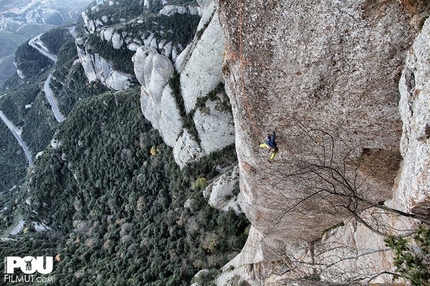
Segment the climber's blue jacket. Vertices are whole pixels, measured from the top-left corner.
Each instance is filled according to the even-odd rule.
[[[275,149],[277,146],[275,140],[276,137],[275,130],[272,135],[268,134],[267,137],[266,143],[271,149]]]

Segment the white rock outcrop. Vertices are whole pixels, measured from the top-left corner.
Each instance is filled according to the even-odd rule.
[[[124,42],[120,34],[116,32],[115,32],[112,37],[112,45],[114,49],[120,49],[122,46]]]
[[[200,39],[196,39],[191,45],[184,57],[185,61],[182,61],[183,66],[176,65],[177,69],[181,72],[180,82],[182,95],[184,99],[185,107],[187,112],[193,109],[196,103],[197,98],[204,96],[216,87],[219,82],[223,82],[222,71],[222,57],[224,49],[224,36],[219,22],[218,15],[215,11],[215,5],[213,1],[207,3],[207,4],[204,10],[201,23],[207,19],[211,19],[207,27],[203,32]]]
[[[161,9],[159,13],[166,16],[170,16],[176,14],[183,14],[200,15],[201,13],[201,8],[198,6],[186,6],[170,5],[166,5]]]
[[[234,143],[234,132],[235,132],[232,114],[219,110],[218,105],[221,101],[212,101],[208,100],[205,104],[205,108],[198,108],[195,113],[193,119],[201,142],[201,146],[204,151],[208,153],[214,152]]]
[[[403,123],[403,130],[400,149],[403,159],[399,181],[399,187],[396,193],[396,206],[406,211],[428,216],[430,215],[430,21],[426,20],[421,31],[416,38],[413,45],[408,54],[405,67],[402,74],[399,85],[401,96],[399,107],[401,116]]]
[[[96,19],[94,20],[89,17],[86,11],[85,11],[81,13],[82,18],[84,22],[84,24],[87,30],[91,33],[92,33],[96,32],[99,28],[104,26],[103,21],[100,19]],[[100,9],[96,6],[95,6],[90,9],[94,10],[96,10]]]
[[[188,162],[234,143],[234,128],[232,114],[228,111],[222,111],[217,105],[219,101],[207,101],[204,108],[196,109],[196,102],[199,97],[205,96],[217,86],[223,79],[221,71],[224,39],[221,28],[215,9],[214,2],[200,2],[206,6],[202,8],[204,12],[199,26],[201,30],[200,37],[196,37],[193,41],[178,57],[174,56],[176,52],[171,43],[157,42],[153,34],[149,34],[143,41],[146,46],[138,48],[133,59],[136,77],[142,86],[141,101],[143,115],[151,121],[154,128],[158,129],[166,144],[172,147],[175,160],[181,168]],[[176,69],[180,74],[180,80],[181,92],[187,113],[195,109],[193,119],[200,141],[200,145],[196,140],[186,129],[182,129],[182,119],[179,115],[178,106],[167,83],[169,79],[173,74],[173,66],[167,57],[159,54],[156,49],[172,55]],[[203,30],[207,23],[207,28]]]
[[[239,178],[239,172],[237,164],[233,169],[226,173],[222,175],[213,182],[205,189],[204,194],[205,197],[208,197],[208,201],[211,206],[217,209],[224,211],[232,210],[237,214],[241,213],[241,210],[237,200],[237,198],[234,194],[235,185],[238,184]]]
[[[137,49],[133,58],[135,75],[141,86],[141,108],[144,115],[152,124],[154,128],[158,129],[165,143],[170,146],[174,146],[182,127],[182,120],[179,114],[176,102],[168,85],[169,78],[173,75],[174,67],[168,58],[160,54],[153,48],[143,46]]]
[[[179,137],[174,146],[173,153],[175,161],[181,168],[185,166],[188,162],[197,159],[202,156],[202,150],[199,145],[189,133],[187,130],[184,130],[181,136]]]
[[[112,27],[107,27],[109,28],[103,29],[100,33],[101,39],[109,42],[109,40],[110,42],[115,31]]]
[[[114,90],[123,90],[131,86],[130,81],[133,76],[114,70],[110,63],[103,58],[98,54],[86,53],[83,49],[78,48],[78,55],[86,76],[90,82],[97,80],[99,80],[105,85],[110,88]]]
[[[22,79],[26,78],[25,77],[24,72],[23,74],[22,70],[17,69],[17,71],[16,71],[18,76]]]
[[[106,86],[114,90],[121,91],[119,90],[124,90],[131,86],[130,81],[133,78],[129,75],[118,71],[112,70],[111,70],[106,78],[105,77],[104,83]],[[101,77],[101,81],[103,82],[103,77]]]
[[[134,43],[131,43],[128,45],[127,46],[128,49],[132,51],[136,51],[141,45],[138,44],[133,42]]]
[[[195,38],[193,42],[185,49],[177,59],[175,66],[180,73],[180,79],[181,93],[183,98],[186,111],[188,113],[196,107],[197,98],[205,96],[217,86],[223,79],[221,71],[222,69],[222,56],[224,48],[224,39],[215,6],[213,0],[206,3],[199,27],[205,26],[205,23],[209,23],[204,31],[202,30],[201,38]],[[174,148],[174,155],[179,165],[190,160],[197,158],[214,151],[221,149],[226,146],[234,143],[234,130],[233,119],[229,112],[221,112],[217,110],[216,103],[207,101],[204,113],[201,109],[197,109],[193,118],[201,143],[201,148],[195,148],[195,141],[186,136],[177,142]],[[191,144],[189,147],[183,144]]]

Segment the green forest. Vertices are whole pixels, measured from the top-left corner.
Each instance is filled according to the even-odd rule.
[[[219,269],[239,253],[248,236],[249,224],[245,216],[232,211],[222,212],[210,206],[202,191],[220,175],[217,170],[232,169],[237,163],[234,144],[180,168],[174,161],[172,148],[165,145],[159,134],[143,116],[140,107],[140,88],[135,87],[119,92],[109,91],[100,81],[88,82],[82,67],[78,62],[76,43],[67,28],[53,30],[41,36],[41,41],[58,57],[55,65],[27,44],[21,45],[16,54],[18,66],[25,78],[15,75],[5,82],[0,100],[0,109],[15,125],[23,130],[21,136],[33,153],[34,165],[29,168],[21,148],[3,123],[0,128],[2,157],[0,163],[1,176],[0,185],[3,191],[1,196],[0,229],[4,238],[0,251],[2,256],[55,256],[51,285],[189,285],[195,280],[209,286]],[[140,1],[129,0],[129,13],[118,8],[110,19],[147,13],[147,19],[138,25],[124,25],[123,30],[135,34],[153,32],[164,39],[185,47],[193,37],[200,17],[190,15],[158,16],[149,11],[130,9]],[[90,35],[88,39],[92,49],[110,61],[116,70],[133,73],[132,50],[116,50],[99,39]],[[51,87],[67,120],[61,123],[56,122],[42,88],[48,74],[52,73]],[[218,100],[220,107],[231,108],[227,102],[215,95],[225,91],[221,83],[216,89],[201,100],[200,107],[208,100]],[[17,236],[8,234],[19,221],[25,221],[24,227]],[[185,125],[199,138],[191,119],[192,113],[184,118]],[[202,269],[210,270],[198,278],[193,276]],[[98,12],[103,13],[113,8],[106,5]],[[153,0],[153,9],[162,2]],[[178,0],[176,4],[196,2]],[[76,30],[82,33],[83,29],[79,24]],[[43,224],[48,230],[40,230]],[[14,285],[28,285],[19,282]]]
[[[143,117],[140,111],[138,88],[122,92],[110,92],[80,101],[54,136],[59,143],[59,148],[48,148],[36,161],[27,187],[30,193],[24,193],[15,207],[19,209],[26,221],[38,221],[49,225],[53,230],[43,233],[35,232],[33,223],[26,225],[21,241],[9,241],[7,247],[2,248],[3,256],[18,255],[42,255],[57,256],[53,274],[58,285],[189,285],[194,275],[201,269],[218,269],[231,259],[239,252],[247,237],[248,225],[246,218],[231,211],[221,212],[209,206],[202,195],[202,189],[217,175],[216,166],[226,167],[236,165],[235,148],[231,146],[180,169],[174,161],[171,148],[165,145],[159,135]]]

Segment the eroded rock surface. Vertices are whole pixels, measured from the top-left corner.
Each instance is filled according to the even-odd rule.
[[[123,90],[131,86],[131,82],[132,76],[128,74],[114,70],[111,64],[105,59],[98,54],[89,53],[83,49],[78,47],[77,49],[80,62],[81,63],[88,81],[90,82],[98,80],[108,87],[114,90]],[[81,39],[77,39],[76,42],[81,45]]]
[[[310,263],[308,250],[312,249],[323,233],[351,215],[351,195],[354,194],[376,204],[390,199],[400,160],[399,144],[402,133],[402,124],[398,108],[400,98],[398,86],[407,53],[417,30],[414,1],[273,1],[219,1],[220,18],[226,37],[226,47],[223,70],[226,86],[232,103],[236,130],[236,142],[241,177],[242,207],[253,225],[253,230],[239,260],[246,265],[251,265],[254,282],[262,278],[277,267],[270,267],[270,262],[283,261],[292,268],[276,269],[295,278],[315,275],[326,281],[341,281],[340,272],[354,273],[345,263],[345,269],[326,273],[314,265],[317,258],[312,254]],[[372,248],[363,241],[373,236],[351,225],[344,227],[346,241],[353,242],[350,249],[379,253],[385,251],[382,240]],[[277,132],[279,153],[272,164],[267,162],[268,154],[258,146],[265,139],[265,135],[273,130]],[[368,275],[392,267],[388,259],[364,254],[372,266],[361,274]],[[423,147],[426,139],[425,116],[417,115],[416,120],[421,117],[417,133]],[[417,179],[420,191],[426,189],[425,171]],[[304,260],[308,267],[291,267],[291,261]],[[416,105],[418,114],[426,109],[424,99],[416,99],[423,101]],[[421,170],[426,170],[426,158],[418,162]],[[410,88],[409,94],[417,93],[416,87]],[[361,209],[358,203],[354,210],[359,214]],[[419,89],[425,89],[424,79]],[[403,146],[402,157],[408,148]],[[409,193],[405,185],[403,193]],[[404,3],[410,3],[414,9]]]
[[[215,5],[214,1],[209,1],[202,16],[201,24],[198,26],[197,30],[202,32],[196,34],[201,34],[199,39],[191,44],[187,53],[184,53],[186,59],[180,64],[176,64],[177,68],[181,73],[180,82],[181,80],[181,90],[186,110],[188,112],[193,109],[198,98],[204,96],[216,87],[219,83],[223,81],[223,77],[221,72],[222,64],[222,57],[224,46],[224,41],[223,32],[220,25],[218,14],[215,9]]]
[[[222,175],[209,185],[205,190],[203,194],[208,199],[208,203],[213,207],[223,211],[233,210],[237,214],[241,213],[240,207],[237,202],[237,194],[235,194],[235,188],[239,178],[238,166],[235,167]]]
[[[160,134],[165,142],[170,146],[174,145],[179,134],[182,129],[182,121],[174,98],[168,85],[169,78],[173,75],[174,67],[168,58],[160,54],[154,48],[142,46],[136,52],[133,58],[135,75],[141,86],[141,109],[146,118],[151,121],[152,126],[160,131]]]
[[[409,52],[399,85],[401,96],[399,108],[403,123],[403,131],[400,150],[404,160],[402,166],[402,170],[395,202],[398,207],[417,214],[426,216],[430,216],[430,75],[430,23],[427,19]]]
[[[182,168],[186,163],[223,148],[235,142],[233,118],[228,104],[222,105],[228,101],[222,90],[214,99],[207,98],[208,94],[213,91],[224,81],[221,70],[224,45],[224,39],[222,31],[213,1],[209,1],[205,4],[197,35],[192,42],[176,59],[174,64],[165,56],[159,53],[155,48],[144,46],[138,48],[133,58],[135,74],[142,87],[141,98],[142,111],[144,115],[160,133],[166,143],[173,148],[174,159]],[[169,80],[174,76],[174,68],[179,73],[180,89],[179,94],[174,94],[169,84]],[[196,134],[190,134],[190,126],[184,126],[184,114],[192,118],[192,123]],[[182,108],[175,97],[182,97],[184,103]],[[200,97],[202,102],[197,107],[197,102]]]

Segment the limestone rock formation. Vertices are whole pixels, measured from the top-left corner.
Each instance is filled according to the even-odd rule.
[[[224,39],[222,30],[219,21],[218,15],[215,10],[215,2],[209,1],[203,13],[202,19],[197,29],[201,34],[200,38],[193,42],[185,55],[185,61],[176,65],[177,69],[181,72],[180,82],[182,95],[184,99],[185,107],[187,112],[194,108],[197,98],[204,96],[216,87],[223,79],[221,72],[222,62],[222,52],[224,48]],[[202,27],[206,24],[206,28]]]
[[[112,45],[114,49],[120,49],[122,46],[124,42],[121,36],[118,32],[115,32],[113,35],[111,41],[112,39]]]
[[[170,5],[166,5],[160,10],[160,14],[168,16],[170,16],[174,14],[185,14],[187,13],[193,15],[200,15],[201,13],[201,8],[198,6],[189,6],[183,7],[185,6]]]
[[[207,198],[210,205],[220,210],[224,211],[233,210],[237,214],[241,213],[240,207],[237,202],[237,196],[234,194],[235,186],[238,182],[239,177],[239,173],[238,166],[236,166],[232,169],[222,175],[209,185],[205,190],[203,195]]]
[[[110,41],[112,40],[112,37],[115,32],[114,28],[112,27],[107,27],[107,28],[102,31],[101,31],[100,35],[101,39],[102,39],[109,42]]]
[[[182,128],[181,118],[175,101],[168,85],[169,78],[173,75],[174,67],[168,58],[160,54],[152,48],[143,46],[138,49],[133,57],[135,75],[141,86],[141,106],[142,112],[148,120],[150,120],[154,128],[158,129],[166,144],[173,146]]]
[[[164,6],[162,10],[160,12],[164,10],[170,11],[171,10],[175,11],[175,9],[182,10],[180,7],[182,6],[173,5],[169,5],[171,2],[172,4],[178,1],[167,0],[163,0],[162,2]],[[153,8],[153,5],[157,5],[155,4],[159,2],[154,2],[149,0],[145,0],[141,2],[143,2],[143,6],[147,9],[149,10]],[[207,0],[196,0],[197,4],[202,8]],[[186,9],[188,8],[188,11],[195,11],[192,9],[196,6],[188,6],[190,7],[184,8]],[[166,10],[166,6],[168,7]]]
[[[200,35],[190,44],[178,58],[175,65],[176,69],[180,72],[180,78],[181,94],[183,98],[186,112],[188,113],[195,109],[198,98],[206,96],[210,92],[223,80],[221,71],[222,61],[222,53],[224,46],[224,40],[219,22],[218,15],[215,10],[215,5],[213,1],[207,1],[200,23],[197,29]],[[195,148],[191,146],[196,146],[196,141],[187,136],[180,138],[174,148],[174,154],[176,162],[181,166],[186,162],[222,148],[234,142],[234,133],[233,120],[229,112],[216,110],[216,103],[206,101],[206,113],[199,109],[195,112],[193,118],[201,143],[201,148]],[[181,158],[180,154],[187,155]],[[190,144],[190,146],[186,146],[182,144]],[[189,150],[185,153],[183,150]]]
[[[430,75],[430,22],[428,19],[423,26],[408,54],[405,67],[402,74],[399,85],[401,96],[399,109],[403,123],[403,130],[400,149],[403,159],[399,183],[399,187],[396,193],[396,198],[397,206],[403,210],[427,216],[430,216]]]
[[[181,167],[185,166],[189,161],[193,161],[199,158],[202,154],[202,150],[198,143],[194,139],[190,133],[185,129],[178,139],[173,147],[174,147],[173,155],[176,163]]]
[[[214,2],[201,0],[196,2],[198,6],[183,6],[166,5],[160,13],[168,16],[177,13],[201,14],[201,19],[196,37],[185,49],[181,44],[170,42],[162,37],[170,31],[163,31],[159,24],[152,22],[146,22],[141,16],[115,26],[109,26],[106,16],[101,13],[100,7],[93,7],[92,19],[88,16],[89,11],[82,13],[87,34],[97,34],[104,41],[114,49],[123,49],[125,44],[129,50],[136,52],[133,58],[135,76],[142,86],[141,99],[142,111],[145,117],[149,119],[154,127],[159,130],[166,144],[174,148],[174,156],[177,163],[182,167],[189,161],[223,148],[234,143],[234,127],[231,112],[219,106],[219,102],[211,100],[203,102],[204,106],[196,106],[197,100],[208,95],[212,91],[224,80],[221,72],[222,62],[222,54],[224,47],[224,39]],[[90,81],[98,79],[109,87],[118,90],[129,87],[131,76],[113,70],[110,64],[98,54],[92,54],[85,35],[76,40],[79,48],[79,55],[86,74]],[[180,77],[180,94],[174,94],[168,83],[173,74],[173,62]],[[183,126],[183,108],[176,98],[182,96],[185,107],[185,111],[192,120],[192,126]],[[144,6],[148,9],[152,9],[151,2],[145,1]],[[144,28],[145,32],[137,29],[140,25]],[[191,134],[189,128],[196,131]],[[221,102],[226,101],[220,97]]]
[[[392,190],[400,163],[399,145],[402,134],[402,125],[398,108],[400,99],[398,85],[407,52],[417,30],[416,19],[420,17],[413,5],[416,1],[291,1],[219,1],[219,14],[226,38],[226,47],[223,70],[227,90],[231,100],[236,130],[236,142],[240,171],[240,184],[243,197],[241,206],[253,225],[248,241],[240,256],[233,263],[250,266],[242,277],[249,275],[248,283],[275,285],[280,275],[271,276],[269,272],[288,273],[283,278],[298,279],[310,275],[326,281],[353,281],[352,273],[366,263],[373,265],[359,273],[369,276],[392,267],[385,255],[379,257],[365,254],[373,251],[382,253],[384,248],[382,238],[373,246],[364,241],[374,236],[363,230],[361,225],[354,221],[344,226],[345,245],[357,250],[353,259],[358,259],[358,254],[365,256],[364,263],[335,262],[336,269],[319,268],[318,264],[327,259],[322,253],[330,253],[331,249],[322,250],[320,258],[315,256],[316,244],[326,232],[350,216],[351,212],[365,216],[361,211],[370,205],[361,205],[351,197],[358,196],[374,204],[381,203],[393,197]],[[428,79],[423,78],[418,84],[418,69],[413,65],[403,76],[408,95],[402,117],[404,123],[401,155],[406,157],[408,152],[424,155],[420,160],[403,158],[411,177],[414,167],[418,167],[415,195],[403,198],[408,210],[427,212],[428,186],[428,137],[427,130],[428,94],[424,93]],[[267,163],[267,154],[258,147],[267,132],[277,131],[279,152],[273,164]],[[411,66],[420,61],[427,62],[428,47],[409,60]],[[340,252],[330,254],[345,258],[349,252]],[[401,194],[410,193],[405,180]],[[392,219],[380,220],[389,225],[394,224]],[[389,282],[392,277],[381,277],[381,282]],[[337,240],[325,237],[325,242]],[[402,226],[407,229],[409,221]],[[357,205],[351,210],[351,203]],[[411,122],[414,127],[407,127]]]
[[[338,283],[349,284],[354,281],[359,281],[366,285],[370,278],[372,283],[383,283],[394,282],[394,277],[390,275],[383,275],[383,271],[395,271],[393,264],[393,253],[386,245],[384,241],[384,237],[378,234],[354,219],[347,219],[345,224],[327,231],[322,235],[320,243],[315,244],[314,253],[313,255],[306,254],[308,262],[314,259],[315,264],[314,268],[323,281],[329,281]],[[361,217],[367,221],[371,221],[373,217],[378,217],[378,223],[382,228],[387,227],[388,232],[395,230],[403,230],[397,234],[404,235],[408,235],[410,229],[416,228],[416,222],[408,219],[399,217],[395,215],[383,212],[379,209],[372,208],[361,214]],[[305,272],[312,269],[301,269]],[[398,278],[397,283],[403,281]]]
[[[156,49],[144,46],[138,48],[133,59],[134,63],[135,74],[142,87],[141,99],[142,111],[144,115],[160,133],[166,143],[174,148],[173,152],[176,161],[181,168],[188,162],[234,143],[234,126],[231,112],[221,106],[224,100],[221,95],[215,100],[206,99],[202,106],[196,106],[197,100],[208,95],[223,81],[221,70],[223,45],[224,40],[215,7],[214,2],[210,1],[205,4],[201,21],[198,27],[199,34],[187,48],[176,58],[175,67],[179,74],[180,88],[180,95],[183,99],[186,113],[191,117],[197,133],[192,135],[182,123],[183,119],[180,115],[179,107],[168,84],[169,79],[173,74],[174,67],[167,57],[158,53]],[[196,141],[195,135],[199,136],[199,142]]]
[[[131,86],[130,81],[132,77],[130,75],[114,70],[110,64],[103,58],[98,54],[94,54],[88,53],[84,50],[78,47],[78,55],[86,76],[90,82],[92,81],[99,80],[105,85],[110,88],[114,90],[123,90]],[[79,42],[79,39],[76,40]]]
[[[173,43],[164,39],[173,31],[160,25],[155,21],[147,21],[146,15],[141,15],[127,21],[124,19],[116,19],[120,22],[113,25],[109,24],[116,20],[110,16],[103,14],[102,2],[92,7],[90,12],[85,10],[81,15],[85,25],[86,33],[91,34],[98,34],[101,40],[106,41],[106,45],[110,45],[117,50],[127,47],[130,51],[136,51],[138,47],[143,45],[151,47],[158,50],[162,54],[170,58],[174,61],[178,55],[184,48],[184,43]],[[166,5],[170,1],[163,1],[164,8],[160,11],[160,15],[165,15],[170,16],[177,13],[183,14],[200,15],[203,8],[197,5],[187,7],[172,5]],[[146,9],[152,10],[152,3],[142,3]],[[119,5],[119,2],[110,2],[109,6]]]
[[[84,22],[84,24],[86,28],[90,33],[94,33],[99,26],[103,26],[103,22],[100,20],[92,20],[85,11],[81,15]],[[96,10],[96,6],[92,8]]]
[[[197,109],[193,117],[199,137],[201,141],[201,146],[204,151],[208,153],[222,149],[226,146],[234,143],[234,127],[232,115],[227,112],[222,110],[218,107],[220,103],[219,101],[213,101],[207,100],[204,107]]]

